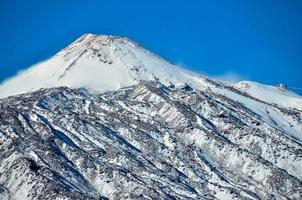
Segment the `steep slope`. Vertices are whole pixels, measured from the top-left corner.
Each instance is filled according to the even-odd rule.
[[[302,113],[300,105],[301,97],[292,93],[277,91],[271,87],[249,82],[250,88],[242,87],[241,83],[234,85],[222,83],[184,70],[167,62],[128,39],[110,36],[86,34],[50,59],[33,67],[4,83],[0,87],[0,185],[0,199],[14,199],[18,200],[35,199],[301,199],[302,193]]]
[[[66,88],[48,89],[0,100],[1,135],[0,182],[12,199],[48,199],[61,198],[74,199],[99,198],[122,199],[174,199],[288,199],[299,199],[302,194],[302,158],[301,143],[289,137],[279,130],[269,125],[258,115],[235,101],[210,91],[206,93],[192,90],[187,87],[175,88],[168,88],[157,82],[142,82],[136,86],[98,95],[92,95],[83,90],[73,90]],[[283,110],[290,117],[301,122],[302,114]]]

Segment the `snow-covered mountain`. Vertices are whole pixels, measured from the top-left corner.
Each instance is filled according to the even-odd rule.
[[[138,44],[128,39],[115,36],[101,35],[85,34],[53,57],[26,70],[20,73],[16,76],[6,81],[0,85],[0,98],[32,91],[43,88],[48,88],[64,86],[74,88],[85,87],[91,91],[98,92],[110,91],[137,84],[142,80],[147,80],[152,81],[157,80],[166,85],[178,85],[189,84],[194,88],[200,90],[204,90],[212,88],[204,76],[183,69],[177,66],[171,64],[160,57],[143,48]],[[250,87],[246,87],[247,81],[242,88],[243,82],[234,85],[242,89],[249,94],[255,97],[270,103],[276,103],[282,106],[296,108],[302,110],[302,97],[286,91],[279,92],[275,87],[263,85],[256,83],[248,82]]]
[[[88,88],[93,91],[97,91],[101,92],[131,86],[138,83],[141,80],[160,80],[163,84],[168,84],[172,83],[176,84],[185,82],[192,83],[197,86],[202,86],[203,80],[196,77],[191,73],[171,64],[141,47],[137,44],[126,38],[122,38],[114,36],[86,34],[81,37],[73,43],[53,57],[46,61],[36,65],[21,73],[17,76],[3,83],[0,88],[1,97],[34,91],[41,88],[48,88],[62,86],[73,87],[71,88],[83,87]]]
[[[129,39],[112,36],[86,34],[48,60],[32,67],[0,85],[0,195],[0,199],[154,199],[302,199],[302,99],[299,95],[273,87],[246,81],[232,85],[213,80],[180,68],[153,54]]]

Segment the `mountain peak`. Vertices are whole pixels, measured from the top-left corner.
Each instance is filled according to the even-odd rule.
[[[166,86],[175,86],[188,85],[194,89],[201,91],[210,89],[216,92],[225,93],[224,86],[218,82],[212,81],[201,75],[186,70],[172,64],[142,47],[128,38],[110,35],[98,35],[89,33],[82,36],[54,56],[47,60],[31,67],[12,78],[6,81],[0,85],[0,98],[25,93],[43,88],[48,88],[65,86],[72,88],[80,88],[84,87],[94,93],[116,90],[121,88],[135,85],[142,81],[157,81]],[[301,109],[301,104],[302,100],[300,96],[296,97],[290,96],[285,93],[277,93],[270,89],[270,98],[264,98],[264,93],[255,93],[251,90],[247,91],[235,85],[235,88],[270,103],[276,103],[283,106]],[[262,87],[263,91],[267,91],[268,87]],[[275,101],[277,95],[279,100]]]
[[[113,35],[100,35],[89,33],[83,35],[77,39],[72,43],[55,55],[58,56],[68,57],[64,60],[74,59],[71,57],[77,57],[79,53],[80,54],[90,52],[90,56],[95,55],[101,58],[103,54],[108,54],[108,52],[112,52],[112,55],[115,54],[123,48],[124,47],[120,47],[121,45],[125,46],[125,45],[141,49],[139,50],[148,51],[144,49],[143,50],[142,46],[126,37],[122,37]]]
[[[155,55],[138,44],[127,38],[123,37],[108,35],[97,35],[88,33],[82,36],[51,58],[43,62],[33,66],[0,85],[0,97],[24,93],[42,88],[47,88],[63,86],[74,88],[83,87],[99,92],[118,89],[122,87],[127,87],[135,84],[142,80],[159,80],[164,84],[172,82],[176,84],[180,82],[183,84],[192,79],[191,75],[183,70],[171,64],[160,57]]]
[[[128,43],[137,46],[141,46],[127,37],[122,37],[114,35],[107,35],[101,34],[97,35],[97,34],[88,33],[83,35],[76,40],[70,45],[68,46],[82,46],[97,45],[112,45],[113,42],[116,41],[124,43]]]

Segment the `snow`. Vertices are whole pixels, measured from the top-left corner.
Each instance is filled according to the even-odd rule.
[[[255,113],[263,120],[269,125],[276,128],[290,136],[301,141],[302,141],[302,124],[293,119],[294,118],[283,113],[278,109],[274,107],[268,105],[264,102],[254,100],[248,97],[246,97],[237,93],[222,89],[214,88],[214,92],[224,95],[231,99],[239,102],[246,107]],[[282,96],[278,96],[278,93],[275,98],[279,98],[279,102],[283,98]],[[272,101],[274,100],[273,93],[271,93],[271,99],[266,99]],[[284,99],[286,100],[288,97],[285,96]],[[265,96],[265,93],[262,94]],[[296,94],[292,94],[293,96]]]
[[[30,151],[29,154],[37,163],[39,159],[39,158],[37,154],[33,151]]]
[[[70,68],[64,77],[64,69],[67,70],[69,63],[64,61],[64,57],[59,55],[32,67],[13,78],[4,82],[0,87],[0,97],[4,97],[16,94],[24,93],[42,88],[46,88],[64,86],[75,88],[84,87],[97,91],[114,90],[122,87],[132,85],[136,82],[130,77],[129,70],[125,70],[125,66],[117,62],[109,66],[94,59],[89,59],[83,55],[77,61],[72,68]]]
[[[173,132],[172,130],[168,130],[167,133],[166,131],[163,137],[164,144],[170,149],[175,149],[176,143],[175,145],[175,141],[173,144],[173,142],[170,135],[174,134],[173,133]]]
[[[111,197],[111,196],[116,190],[114,184],[114,182],[109,180],[103,180],[105,179],[101,177],[97,177],[95,183],[95,188],[104,196]]]
[[[284,107],[288,107],[295,108],[302,110],[302,97],[290,91],[286,90],[279,89],[277,86],[273,86],[265,85],[260,83],[249,81],[242,81],[240,82],[235,84],[235,88],[236,87],[261,100],[270,103],[272,103],[280,105]]]

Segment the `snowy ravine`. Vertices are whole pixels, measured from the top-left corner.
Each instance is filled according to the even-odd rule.
[[[86,34],[48,60],[32,67],[0,85],[0,199],[24,200],[37,199],[205,199],[301,199],[302,195],[302,97],[290,92],[252,82],[242,82],[234,85],[219,82],[200,75],[189,72],[171,64],[128,39],[111,36]]]

